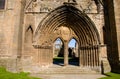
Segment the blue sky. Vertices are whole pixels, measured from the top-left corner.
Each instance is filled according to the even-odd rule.
[[[74,39],[73,39],[69,42],[68,46],[71,47],[75,47],[76,40]]]
[[[75,47],[76,40],[75,39],[71,39],[68,45],[70,47]],[[61,42],[62,41],[58,38],[55,42],[55,44],[60,44]]]

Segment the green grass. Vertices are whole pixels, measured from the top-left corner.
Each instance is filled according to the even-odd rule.
[[[64,61],[64,57],[56,57],[52,59],[56,62],[60,62]],[[69,57],[68,60],[69,58],[69,62],[78,62],[78,60],[80,59],[76,58]]]
[[[64,60],[64,58],[62,57],[57,57],[53,58],[53,61],[56,62],[63,62]]]
[[[57,60],[58,59],[64,59],[64,57],[57,57],[53,58]]]
[[[5,70],[7,69],[0,67],[0,79],[41,79],[39,78],[31,77],[30,78],[29,73],[19,72],[21,73],[12,73]]]
[[[114,73],[109,73],[105,74],[107,76],[99,79],[120,79],[120,74]]]

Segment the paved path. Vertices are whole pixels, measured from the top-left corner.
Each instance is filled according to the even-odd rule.
[[[31,74],[31,76],[40,77],[38,78],[47,79],[97,79],[103,77],[104,77],[104,75],[98,74],[50,74],[46,75],[42,74]]]

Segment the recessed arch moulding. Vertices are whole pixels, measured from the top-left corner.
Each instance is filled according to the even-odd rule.
[[[81,46],[90,45],[90,44],[93,45],[99,45],[100,43],[100,37],[95,25],[94,24],[91,20],[87,15],[76,8],[72,6],[66,5],[62,5],[64,6],[61,6],[57,8],[48,14],[41,22],[36,30],[34,37],[34,41],[35,43],[40,45],[41,43],[41,45],[45,42],[48,42],[50,39],[50,36],[52,36],[51,39],[55,40],[53,38],[54,36],[55,38],[57,34],[58,33],[55,33],[60,27],[66,27],[74,32],[75,38],[77,35],[77,39],[80,40],[80,44]],[[47,40],[43,40],[43,37],[46,39]],[[54,32],[56,35],[52,35]],[[65,28],[62,30],[67,29]],[[45,41],[43,42],[41,41]]]
[[[33,37],[33,41],[32,45],[33,45],[35,50],[34,57],[30,58],[34,60],[35,60],[34,64],[39,66],[42,67],[47,67],[52,64],[53,64],[53,45],[56,39],[59,38],[62,40],[64,45],[66,45],[64,44],[68,45],[69,41],[73,38],[78,42],[79,64],[80,67],[88,67],[88,68],[100,70],[101,61],[101,57],[102,57],[100,53],[102,47],[101,46],[101,37],[100,32],[97,31],[99,30],[96,26],[92,20],[88,17],[89,13],[88,15],[82,11],[81,11],[72,5],[65,4],[53,10],[47,14],[39,24],[35,31],[34,32]],[[67,52],[68,50],[68,48],[67,46],[64,47],[67,48],[67,50],[63,52]],[[65,61],[64,60],[64,65],[67,64],[69,64]],[[24,67],[23,69],[25,69]]]
[[[75,38],[77,40],[79,49],[79,63],[80,67],[90,67],[94,69],[100,70],[100,68],[101,62],[100,64],[101,58],[100,52],[101,42],[100,35],[94,23],[86,14],[75,7],[71,5],[67,5],[65,4],[55,9],[49,13],[48,14],[40,23],[37,28],[34,34],[33,41],[33,46],[39,50],[40,57],[39,58],[39,64],[42,66],[44,66],[52,64],[53,60],[52,58],[53,58],[52,54],[53,52],[52,50],[53,46],[52,46],[54,42],[57,38],[61,38],[65,44],[66,41],[68,43],[71,38]]]

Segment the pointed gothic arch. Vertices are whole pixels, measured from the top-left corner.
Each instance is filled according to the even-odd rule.
[[[79,62],[80,66],[84,66],[97,67],[95,66],[99,67],[100,66],[99,57],[99,50],[100,38],[98,31],[96,28],[95,24],[93,22],[86,14],[75,7],[71,5],[67,4],[65,4],[57,8],[49,13],[48,14],[40,23],[37,28],[35,32],[34,37],[35,46],[37,46],[38,45],[39,47],[44,46],[50,46],[52,41],[59,36],[59,34],[57,35],[55,31],[60,27],[63,26],[67,27],[68,29],[72,29],[75,35],[76,36],[79,43],[79,50],[80,55]],[[63,36],[63,40],[65,45],[65,51],[63,52],[65,52],[69,51],[67,49],[68,42],[70,38],[73,35],[70,31],[70,34],[67,33],[67,32],[65,33],[63,32],[64,35],[69,36],[65,40]],[[68,59],[66,55],[68,54],[66,53],[64,55],[65,57],[65,61],[64,62],[66,66],[69,63],[66,60]],[[69,35],[65,35],[67,34]],[[39,50],[41,50],[40,48]]]
[[[40,37],[40,35],[47,32],[49,33],[53,32],[56,28],[62,25],[68,26],[68,27],[72,28],[74,32],[75,32],[79,39],[80,38],[82,39],[81,44],[82,45],[87,45],[87,43],[92,44],[100,44],[100,37],[95,25],[89,17],[84,13],[73,6],[69,5],[64,5],[62,6],[61,6],[50,12],[40,23],[37,28],[35,32],[35,38],[38,37]]]
[[[54,51],[53,49],[53,53],[55,52],[56,49],[56,48],[55,45],[60,46],[59,47],[58,49],[57,47],[58,52],[57,50],[57,57],[63,57],[64,53],[64,49],[63,51],[64,47],[64,40],[63,42],[62,38],[59,37],[55,39],[53,48],[54,49],[55,49]],[[59,40],[59,42],[57,42],[58,38]],[[55,43],[56,41],[57,43],[55,44]],[[61,45],[60,43],[61,41]]]
[[[33,39],[33,29],[31,25],[29,25],[26,30],[25,33],[25,43],[29,43],[27,42],[32,43]]]
[[[78,38],[77,38],[73,36],[71,37],[70,38],[68,41],[69,42],[73,39],[79,44]]]

